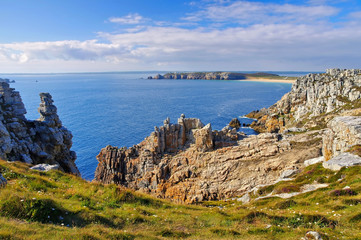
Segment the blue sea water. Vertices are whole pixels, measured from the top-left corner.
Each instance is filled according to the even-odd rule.
[[[29,119],[36,119],[40,116],[37,111],[40,101],[39,92],[49,92],[52,96],[62,122],[73,134],[73,149],[77,154],[76,163],[83,177],[88,180],[93,179],[97,163],[96,156],[102,148],[108,145],[129,147],[140,142],[154,130],[154,126],[161,126],[165,118],[170,117],[172,123],[177,122],[177,118],[183,113],[188,117],[200,118],[204,124],[211,123],[213,129],[219,130],[226,126],[232,118],[238,117],[244,122],[250,123],[252,120],[240,118],[251,111],[270,106],[282,97],[291,88],[291,84],[283,83],[269,83],[242,81],[188,80],[147,80],[147,76],[155,74],[147,72],[129,72],[127,73],[93,73],[71,74],[14,74],[3,76],[17,81],[10,85],[19,91],[28,112],[26,116]],[[240,129],[248,134],[254,133],[252,129]]]

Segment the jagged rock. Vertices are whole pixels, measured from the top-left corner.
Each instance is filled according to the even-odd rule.
[[[320,156],[322,157],[314,158],[311,159],[304,161],[305,168],[306,167],[310,165],[317,164],[315,163],[323,162],[324,160],[324,156]]]
[[[0,173],[0,188],[3,187],[5,187],[7,183],[7,181]]]
[[[38,164],[43,163],[59,165],[61,170],[78,175],[81,175],[74,162],[76,158],[75,152],[71,151],[72,141],[72,133],[63,126],[57,114],[57,110],[53,103],[52,96],[48,93],[40,93],[41,102],[39,107],[40,119],[33,121],[25,119],[26,110],[22,101],[19,93],[12,88],[10,88],[8,83],[0,82],[0,157],[6,160],[13,161],[22,161],[31,164]]]
[[[355,145],[361,145],[361,116],[343,116],[341,117],[336,117],[328,123],[328,129],[325,133],[323,137],[323,154],[326,161],[339,154],[346,151],[351,147]]]
[[[273,105],[263,114],[257,114],[257,121],[251,125],[256,131],[263,132],[282,132],[286,129],[288,125],[292,125],[306,119],[314,116],[318,116],[323,113],[329,113],[336,109],[338,109],[348,103],[361,98],[361,70],[350,70],[330,69],[322,74],[311,74],[298,78],[292,86],[291,91],[283,96],[277,103]],[[317,121],[308,127],[318,127]]]
[[[305,238],[303,239],[308,240],[322,240],[322,238],[321,234],[315,231],[309,231],[305,234]]]
[[[233,128],[239,129],[241,126],[241,124],[239,120],[237,119],[239,118],[233,118],[228,125]]]
[[[33,170],[44,171],[46,172],[52,170],[59,170],[59,165],[54,164],[56,165],[42,164],[38,164],[30,168],[31,169]]]
[[[289,140],[283,139],[281,135],[269,133],[249,136],[239,135],[228,127],[220,131],[213,131],[211,136],[211,125],[204,126],[199,119],[189,119],[182,116],[178,119],[178,124],[172,124],[167,121],[160,128],[156,127],[154,132],[141,143],[128,149],[109,146],[102,149],[97,157],[99,162],[95,175],[95,181],[106,183],[115,183],[133,189],[152,194],[157,197],[170,199],[177,202],[191,203],[201,201],[223,199],[241,195],[258,185],[271,183],[277,180],[282,170],[294,167],[301,167],[304,160],[319,156],[320,150],[320,143],[316,142],[301,148],[292,148],[289,141],[297,141],[296,137],[309,139],[302,134],[295,136],[291,136]],[[222,141],[226,141],[225,145],[232,142],[232,146],[222,147]],[[236,141],[229,138],[234,134]],[[214,144],[212,150],[211,137],[212,136]]]
[[[197,129],[193,131],[193,135],[195,140],[195,144],[197,151],[205,151],[212,150],[213,148],[213,138],[211,124],[207,124],[206,126],[201,129]]]
[[[357,165],[361,165],[361,157],[348,153],[343,153],[339,155],[326,162],[323,163],[323,167],[334,171],[338,171],[339,170],[343,167],[348,167]]]

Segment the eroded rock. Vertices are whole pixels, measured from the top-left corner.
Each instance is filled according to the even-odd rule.
[[[326,161],[330,159],[335,156],[337,156],[343,152],[347,151],[349,148],[355,145],[361,145],[361,116],[342,116],[340,117],[336,117],[328,123],[328,128],[323,137],[323,154]]]
[[[164,126],[156,128],[154,132],[141,143],[128,149],[109,146],[103,148],[97,157],[99,163],[95,175],[95,180],[104,183],[115,183],[130,188],[151,194],[157,197],[170,199],[177,202],[193,203],[198,201],[224,199],[242,195],[256,186],[263,184],[270,184],[276,181],[284,169],[301,167],[304,160],[319,156],[321,147],[320,143],[313,141],[308,145],[300,144],[300,147],[292,148],[290,141],[298,141],[294,136],[289,140],[283,139],[281,135],[268,133],[250,136],[238,135],[237,131],[233,132],[230,128],[226,128],[221,131],[214,131],[210,136],[210,125],[205,126],[198,120],[187,119],[183,116],[178,120],[178,124],[171,124],[169,120],[165,121]],[[301,135],[296,136],[304,141],[308,141],[310,137]],[[210,139],[214,140],[213,149]],[[184,129],[180,126],[183,121]],[[233,145],[226,145],[232,141]],[[233,133],[235,138],[232,140]]]
[[[25,119],[26,110],[19,93],[10,87],[8,83],[0,82],[0,158],[11,161],[22,161],[31,164],[38,164],[43,163],[59,165],[61,170],[78,175],[81,175],[74,162],[76,158],[75,152],[70,150],[72,145],[72,133],[63,126],[58,116],[56,107],[53,103],[52,96],[48,93],[40,93],[41,102],[38,110],[40,114],[40,118],[34,121]]]

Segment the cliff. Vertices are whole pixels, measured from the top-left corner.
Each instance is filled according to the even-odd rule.
[[[12,88],[10,88],[8,83],[4,82],[0,82],[0,141],[1,145],[0,150],[0,158],[10,161],[22,161],[31,164],[47,163],[48,164],[58,164],[61,170],[78,175],[81,175],[74,162],[76,158],[75,152],[70,150],[72,143],[72,133],[63,126],[57,114],[57,108],[53,103],[52,96],[48,93],[40,93],[40,106],[38,109],[41,117],[37,120],[29,120],[25,118],[26,110],[19,93]]]
[[[213,80],[237,80],[244,79],[252,77],[279,77],[279,75],[267,73],[253,73],[249,74],[247,73],[225,72],[193,72],[189,73],[167,73],[163,75],[157,74],[156,76],[152,77],[148,77],[148,79],[194,79]]]
[[[298,78],[292,87],[291,91],[285,95],[275,104],[269,108],[250,113],[248,116],[258,120],[251,126],[259,132],[281,132],[288,128],[295,126],[301,128],[311,129],[314,128],[326,128],[327,116],[337,115],[347,110],[360,107],[361,87],[361,70],[351,70],[329,69],[324,74],[311,74]]]
[[[256,129],[265,133],[254,136],[242,136],[229,126],[219,132],[211,130],[210,124],[205,126],[197,119],[188,119],[183,116],[178,120],[178,124],[170,124],[169,119],[164,122],[164,126],[156,128],[154,132],[141,143],[129,149],[109,146],[103,148],[97,158],[99,162],[95,175],[95,180],[104,183],[115,183],[133,189],[148,193],[161,198],[168,198],[178,202],[192,203],[207,200],[214,200],[234,197],[253,190],[262,185],[268,185],[275,182],[287,172],[297,171],[304,168],[303,161],[313,162],[315,157],[321,161],[331,159],[346,151],[350,151],[360,146],[359,105],[361,108],[361,70],[346,70],[332,69],[323,74],[309,74],[298,79],[294,84],[290,92],[270,108],[252,112],[249,116],[258,119],[251,125]],[[346,117],[338,118],[341,114]]]
[[[222,199],[237,196],[258,186],[276,181],[285,169],[298,169],[303,161],[320,156],[321,146],[320,139],[311,134],[305,134],[301,137],[296,138],[291,136],[286,138],[278,134],[261,134],[257,136],[246,136],[229,127],[225,127],[222,131],[212,131],[210,124],[204,126],[199,119],[191,119],[181,116],[176,124],[170,124],[169,119],[164,122],[164,126],[156,127],[154,132],[141,143],[128,149],[109,146],[102,149],[97,157],[99,162],[95,175],[95,180],[104,183],[113,183],[154,195],[161,198],[166,198],[178,202],[192,203],[201,201]]]

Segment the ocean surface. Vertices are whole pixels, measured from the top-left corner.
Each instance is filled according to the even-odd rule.
[[[96,156],[102,148],[108,145],[130,147],[140,142],[154,130],[154,126],[163,126],[163,120],[170,117],[172,123],[176,123],[180,115],[184,113],[186,117],[200,118],[204,124],[211,123],[213,129],[220,130],[229,123],[232,118],[237,117],[244,123],[251,123],[252,120],[241,117],[251,111],[272,105],[291,89],[291,84],[283,83],[268,83],[244,81],[187,80],[148,80],[146,77],[157,74],[153,72],[124,72],[120,73],[43,74],[5,74],[0,77],[9,78],[17,82],[10,85],[20,92],[27,111],[26,118],[33,120],[40,117],[37,111],[40,101],[39,92],[49,92],[52,96],[62,122],[73,134],[73,149],[77,154],[76,163],[83,177],[88,180],[93,179],[97,163]],[[253,130],[248,128],[239,129],[249,134],[254,134]],[[291,72],[283,75],[296,76],[303,74]]]

